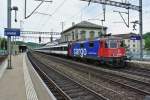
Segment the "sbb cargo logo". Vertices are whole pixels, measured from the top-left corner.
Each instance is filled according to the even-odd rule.
[[[74,56],[78,56],[82,57],[87,55],[87,50],[84,48],[80,48],[82,49],[75,49],[73,50]]]

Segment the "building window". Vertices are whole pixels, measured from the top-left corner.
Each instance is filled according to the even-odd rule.
[[[128,45],[128,48],[130,48],[130,45]]]
[[[75,34],[76,40],[78,40],[78,33]]]
[[[130,43],[130,40],[127,41]]]
[[[95,36],[95,32],[93,31],[91,31],[90,34],[90,40],[93,40]]]
[[[99,32],[98,33],[99,38],[100,37],[103,36],[103,32],[101,31]]]
[[[135,43],[135,40],[132,41]]]
[[[81,40],[85,40],[86,38],[86,31],[81,31]]]
[[[74,32],[72,32],[72,40],[74,40]]]
[[[133,47],[135,47],[135,44],[133,44]]]
[[[137,50],[133,49],[133,53],[134,52]]]
[[[65,35],[65,42],[68,41],[68,35]]]

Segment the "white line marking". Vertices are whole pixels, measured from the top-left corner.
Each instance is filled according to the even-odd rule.
[[[24,79],[26,91],[27,100],[38,100],[38,98],[35,90],[33,84],[29,73],[28,70],[25,58],[25,54],[23,54],[23,65]]]
[[[31,67],[34,72],[44,87],[48,93],[49,95],[52,99],[53,100],[57,100],[50,90],[48,88],[39,75],[33,67]],[[31,64],[27,57],[27,56],[26,54],[26,58],[30,64]]]

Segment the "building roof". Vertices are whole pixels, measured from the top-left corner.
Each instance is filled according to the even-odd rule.
[[[64,33],[71,30],[75,28],[89,28],[98,29],[102,29],[102,27],[101,25],[99,25],[85,21],[83,21],[79,23],[74,25],[71,27],[63,31],[62,33]],[[106,29],[108,28],[104,26],[103,27],[105,29]]]
[[[112,36],[120,37],[124,39],[128,39],[132,36],[138,35],[134,33],[127,33],[125,34],[117,34]]]

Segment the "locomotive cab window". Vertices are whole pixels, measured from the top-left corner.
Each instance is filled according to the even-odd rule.
[[[94,47],[94,43],[92,42],[90,42],[89,45],[89,47],[93,48]]]
[[[117,41],[115,40],[107,40],[105,43],[105,48],[117,48]]]
[[[109,40],[109,48],[117,48],[117,41],[115,40]]]
[[[108,48],[108,42],[105,42],[105,48]]]
[[[120,41],[120,47],[125,47],[124,41]]]

